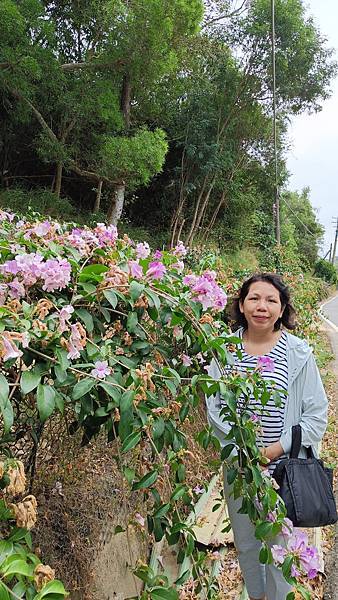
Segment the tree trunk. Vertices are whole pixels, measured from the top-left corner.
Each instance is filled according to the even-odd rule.
[[[125,191],[125,184],[119,184],[113,187],[112,194],[111,203],[108,210],[107,215],[107,220],[108,224],[111,224],[116,226],[121,216],[123,208],[124,203]]]
[[[93,213],[95,213],[99,212],[100,206],[101,197],[103,181],[102,182],[102,178],[98,183],[97,191],[96,195],[95,202],[93,209]]]
[[[225,191],[223,191],[219,202],[216,208],[215,209],[213,214],[210,220],[208,225],[202,235],[202,240],[203,242],[207,240],[210,233],[212,229],[213,228],[222,205],[225,205]]]
[[[205,177],[202,188],[197,199],[194,212],[193,219],[192,224],[191,222],[190,230],[185,240],[185,246],[189,246],[191,238],[193,234],[198,214],[199,207],[203,196],[207,180],[207,177]]]
[[[55,183],[54,193],[58,198],[60,197],[62,181],[63,164],[62,162],[58,162],[56,166]]]

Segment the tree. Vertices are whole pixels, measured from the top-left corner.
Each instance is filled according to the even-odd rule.
[[[323,240],[324,228],[319,222],[315,211],[311,204],[309,197],[310,192],[310,188],[304,188],[301,193],[295,192],[285,192],[282,198],[282,244],[290,243],[291,239],[300,260],[304,268],[313,268],[317,260],[319,250]]]

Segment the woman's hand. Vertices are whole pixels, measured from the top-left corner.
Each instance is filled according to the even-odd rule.
[[[261,452],[262,456],[270,462],[271,462],[277,459],[284,454],[284,450],[279,441],[276,442],[266,447],[262,448]]]

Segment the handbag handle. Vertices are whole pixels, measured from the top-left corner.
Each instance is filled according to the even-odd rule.
[[[292,444],[290,454],[290,458],[298,458],[302,440],[302,432],[301,427],[298,423],[297,425],[292,426]],[[306,448],[307,456],[307,458],[312,458],[314,457],[312,448],[311,446]]]

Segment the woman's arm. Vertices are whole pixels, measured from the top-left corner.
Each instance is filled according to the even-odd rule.
[[[327,425],[327,397],[321,379],[320,374],[312,353],[298,376],[294,384],[296,390],[292,396],[291,395],[287,402],[301,402],[301,413],[299,423],[302,429],[302,445],[308,447],[319,444],[325,432]],[[280,439],[280,443],[285,453],[289,453],[291,449],[292,437],[292,427],[289,427],[282,435]],[[291,424],[297,424],[296,422]]]

